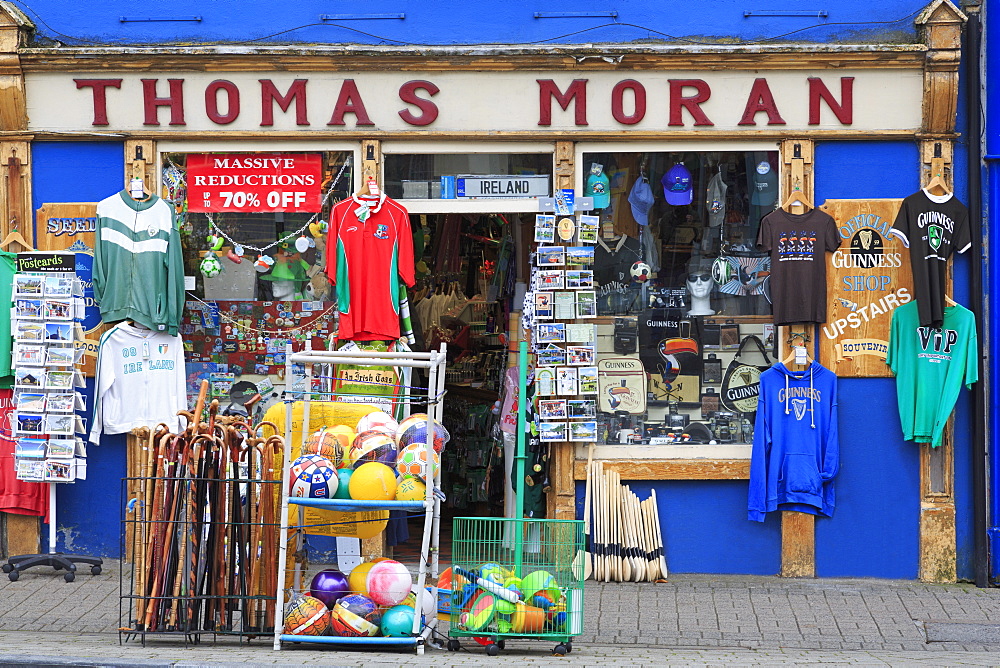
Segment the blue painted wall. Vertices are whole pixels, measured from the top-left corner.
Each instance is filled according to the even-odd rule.
[[[57,485],[57,510],[58,550],[96,554],[100,556],[116,556],[120,554],[121,488],[120,480],[126,472],[125,439],[124,435],[103,437],[101,446],[88,446],[88,480]],[[122,189],[124,174],[124,148],[122,142],[35,142],[32,148],[32,184],[33,206],[36,210],[43,203],[68,202],[96,202]],[[89,378],[86,393],[88,407],[92,407],[93,380]],[[47,531],[43,531],[43,540],[47,549]]]
[[[714,0],[692,4],[646,0],[514,2],[495,2],[386,0],[371,5],[334,3],[316,0],[277,3],[260,0],[153,0],[139,4],[112,2],[67,3],[63,0],[18,0],[14,2],[37,24],[39,33],[50,43],[121,43],[128,44],[189,42],[320,43],[402,44],[621,43],[647,40],[668,41],[681,37],[712,42],[722,39],[798,41],[911,41],[915,33],[912,22],[927,0],[884,0],[878,3],[834,2],[806,5],[806,10],[825,9],[828,16],[744,16],[744,11],[798,9],[786,0]],[[403,14],[405,19],[321,20],[321,15]],[[604,13],[595,17],[534,18],[534,13],[587,12]],[[200,21],[182,20],[121,22],[122,17],[134,19],[201,17]],[[607,16],[615,10],[617,18]]]

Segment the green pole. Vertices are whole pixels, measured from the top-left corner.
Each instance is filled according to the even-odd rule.
[[[514,461],[515,501],[515,572],[517,577],[521,577],[521,573],[523,554],[524,526],[523,519],[526,452],[525,454],[526,425],[527,381],[527,341],[521,341],[519,345],[518,362],[518,394],[516,451]]]

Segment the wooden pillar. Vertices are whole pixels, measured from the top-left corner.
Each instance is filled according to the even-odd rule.
[[[126,189],[131,178],[138,178],[142,179],[147,190],[159,195],[159,180],[156,174],[156,168],[155,141],[142,139],[130,139],[124,142],[124,153],[126,168],[126,172],[124,176],[124,186]]]
[[[923,33],[923,40],[927,47],[923,77],[923,130],[924,134],[951,133],[955,131],[959,77],[959,67],[961,59],[961,33],[967,17],[950,0],[936,0],[928,5],[914,22]]]

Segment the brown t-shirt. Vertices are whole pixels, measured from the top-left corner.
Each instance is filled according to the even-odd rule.
[[[823,323],[826,319],[826,253],[836,250],[841,243],[834,218],[816,208],[801,214],[793,214],[777,209],[762,219],[757,242],[758,246],[769,253],[771,258],[770,292],[775,323],[781,325],[800,323]]]

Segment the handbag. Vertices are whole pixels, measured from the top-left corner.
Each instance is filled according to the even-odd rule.
[[[721,392],[722,403],[728,410],[741,413],[752,413],[756,411],[758,401],[760,386],[759,378],[761,373],[769,368],[773,364],[760,338],[755,335],[749,335],[742,340],[735,356],[728,366],[722,383]],[[754,343],[767,364],[761,365],[756,365],[745,362],[741,359],[746,345],[750,342]]]

